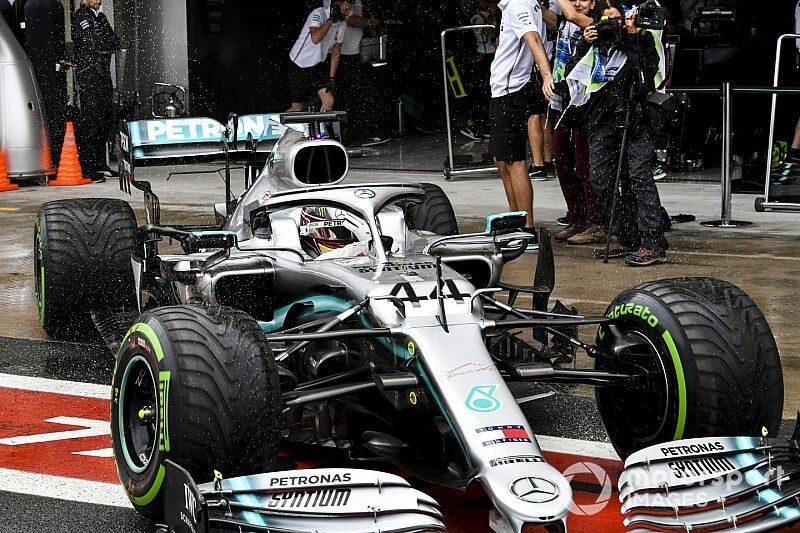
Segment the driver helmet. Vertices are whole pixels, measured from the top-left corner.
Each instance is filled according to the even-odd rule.
[[[304,251],[313,257],[317,257],[327,252],[343,248],[348,245],[359,241],[358,236],[349,228],[353,225],[347,218],[337,215],[341,210],[320,206],[318,207],[303,207],[300,216],[300,240]]]

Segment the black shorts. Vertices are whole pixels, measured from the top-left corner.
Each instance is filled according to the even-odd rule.
[[[489,152],[496,160],[506,162],[527,160],[527,145],[528,141],[527,124],[530,114],[532,84],[527,84],[520,90],[505,96],[491,98],[489,111],[490,119],[490,131]]]
[[[329,66],[324,62],[312,67],[306,68],[302,68],[292,61],[289,61],[289,66],[288,73],[290,93],[292,102],[303,102],[317,96],[318,90],[327,86],[329,78],[330,70]]]

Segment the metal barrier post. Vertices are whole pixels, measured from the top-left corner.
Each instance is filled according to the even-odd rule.
[[[731,83],[726,81],[722,86],[722,121],[723,125],[722,142],[721,182],[722,193],[721,220],[702,222],[701,225],[708,227],[715,227],[726,228],[746,226],[752,224],[752,222],[731,220],[732,202],[731,163],[731,153],[732,131],[731,118],[732,98]]]
[[[482,24],[480,25],[471,25],[446,29],[440,33],[441,44],[442,64],[444,95],[446,120],[448,152],[448,159],[444,169],[444,175],[446,180],[450,179],[451,175],[465,173],[477,173],[491,171],[496,169],[495,165],[490,166],[482,165],[459,169],[455,169],[453,150],[453,140],[448,83],[446,48],[445,40],[448,33],[459,31],[463,31],[479,29],[495,29],[494,25]]]

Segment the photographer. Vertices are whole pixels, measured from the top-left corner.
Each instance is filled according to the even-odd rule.
[[[627,256],[626,261],[629,266],[647,266],[666,262],[667,241],[665,237],[659,196],[652,174],[654,147],[645,122],[644,104],[648,95],[656,90],[659,81],[663,76],[659,41],[656,32],[637,27],[637,9],[623,19],[623,9],[617,0],[600,0],[596,6],[595,23],[584,30],[584,39],[593,46],[567,77],[571,101],[570,108],[576,105],[590,144],[590,178],[602,208],[606,224],[612,224],[611,230],[614,237],[609,244],[608,258]],[[622,165],[621,209],[613,209],[614,197],[621,192],[615,190],[619,161]],[[625,222],[634,218],[636,228],[625,229]],[[624,136],[626,140],[622,155]]]
[[[340,59],[342,44],[347,26],[345,20],[352,10],[352,3],[348,0],[333,0],[330,9],[321,6],[310,13],[299,36],[290,52],[289,81],[291,96],[291,105],[288,112],[302,111],[305,100],[317,94],[321,101],[321,111],[331,111],[334,105],[335,79]],[[330,66],[326,68],[325,61],[329,52],[331,53]]]

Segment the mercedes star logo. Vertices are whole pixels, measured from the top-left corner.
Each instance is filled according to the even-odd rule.
[[[539,478],[531,477],[519,478],[511,484],[511,492],[520,499],[526,502],[533,503],[545,503],[553,500],[558,496],[559,492],[558,487],[550,481]]]
[[[367,199],[375,197],[375,193],[373,190],[367,189],[357,189],[354,194],[358,198],[363,199]]]

